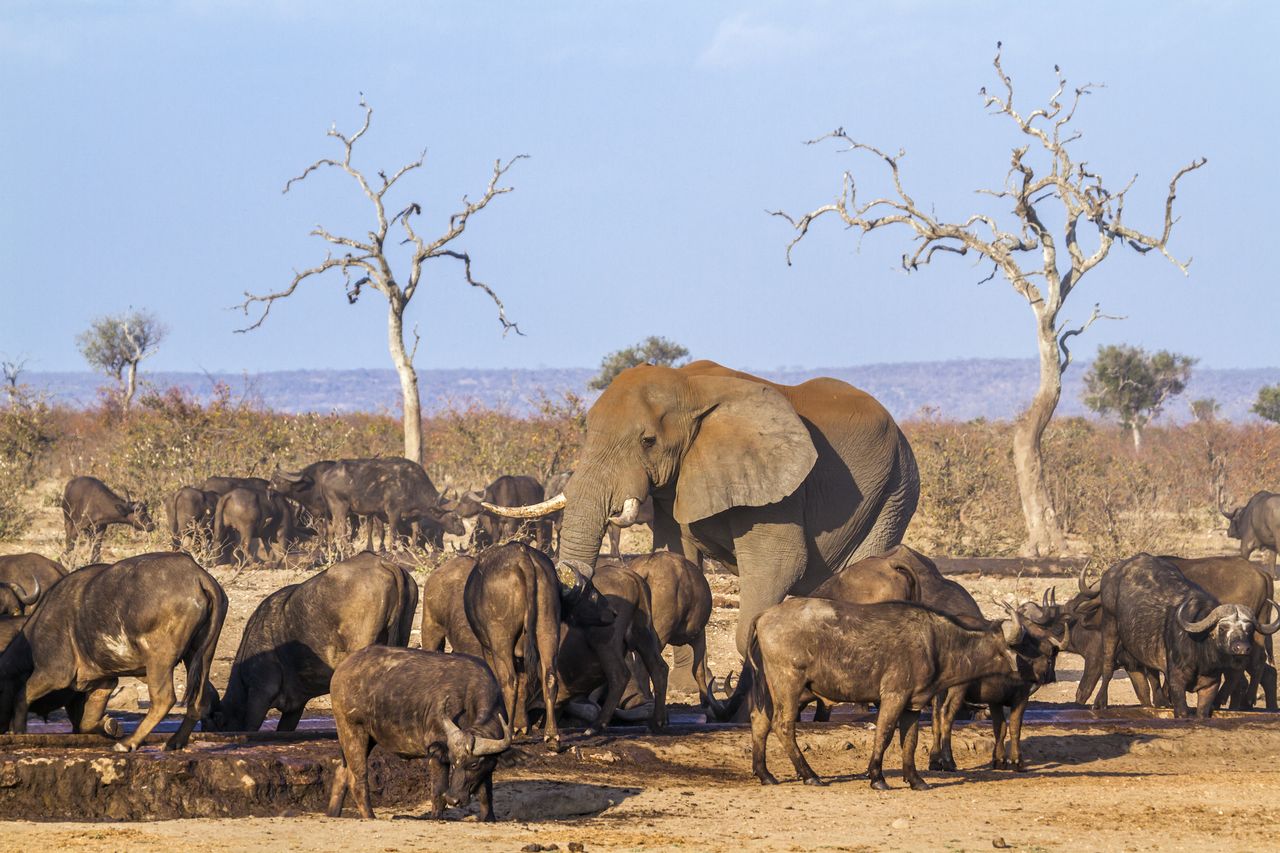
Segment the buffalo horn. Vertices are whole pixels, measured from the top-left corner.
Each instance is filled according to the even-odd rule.
[[[1081,570],[1078,580],[1079,591],[1083,594],[1090,597],[1096,596],[1100,591],[1100,585],[1097,587],[1090,586],[1087,580],[1088,565]]]
[[[1070,643],[1070,628],[1069,624],[1064,622],[1063,627],[1064,632],[1061,641],[1050,633],[1048,638],[1050,643],[1056,648],[1063,651]]]
[[[467,736],[452,720],[447,717],[443,720],[443,727],[446,734],[448,751],[451,756],[471,752],[471,745]]]
[[[566,496],[562,493],[537,504],[517,507],[505,507],[482,501],[481,505],[488,512],[505,517],[516,518],[539,518],[564,509],[567,503]]]
[[[1228,609],[1228,605],[1220,605],[1212,609],[1208,615],[1198,621],[1188,621],[1185,612],[1190,603],[1190,599],[1182,601],[1175,614],[1179,626],[1189,633],[1199,633],[1212,628]]]
[[[35,587],[33,592],[29,594],[22,587],[15,583],[10,585],[13,590],[16,597],[23,606],[31,606],[38,602],[41,592],[41,588],[38,578],[32,578]]]
[[[275,476],[284,481],[297,484],[303,482],[304,476],[300,473],[293,473],[280,470],[276,470],[274,476]]]
[[[1010,614],[1011,618],[1002,622],[1002,632],[1005,643],[1010,646],[1017,645],[1020,641],[1024,630],[1020,614],[1015,610],[1010,609]]]
[[[1274,600],[1268,599],[1268,603],[1271,607],[1273,614],[1277,614],[1277,618],[1273,622],[1266,624],[1256,624],[1256,630],[1260,633],[1270,635],[1280,629],[1280,607]]]

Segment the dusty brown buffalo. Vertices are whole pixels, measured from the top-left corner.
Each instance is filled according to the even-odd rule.
[[[1243,506],[1231,509],[1223,506],[1219,490],[1219,509],[1229,522],[1227,534],[1230,538],[1238,539],[1240,543],[1240,557],[1247,559],[1255,550],[1265,549],[1268,569],[1274,574],[1277,557],[1277,544],[1280,540],[1280,495],[1266,491],[1259,491]]]
[[[15,615],[29,614],[34,606],[53,585],[66,575],[66,571],[60,564],[41,555],[33,553],[0,556],[0,612]]]
[[[706,630],[713,604],[711,589],[702,570],[681,555],[666,550],[632,560],[626,565],[646,582],[651,593],[654,629],[661,648],[670,645],[690,647],[692,655],[692,673],[702,702],[713,716],[719,717],[725,713],[722,704],[711,694],[706,661]]]
[[[407,646],[418,599],[417,584],[406,570],[366,552],[336,564],[304,582],[282,587],[262,601],[248,620],[230,675],[226,693],[206,718],[206,728],[222,731],[257,731],[272,707],[281,711],[277,731],[295,731],[308,700],[328,693],[335,668],[349,655],[369,645]]]
[[[477,795],[481,821],[493,821],[492,776],[498,756],[510,747],[511,729],[504,715],[502,698],[493,677],[482,662],[469,656],[371,645],[347,657],[335,670],[332,680],[332,705],[344,761],[336,770],[328,810],[329,817],[340,817],[347,792],[351,793],[362,818],[373,819],[368,779],[367,758],[375,745],[404,758],[427,757],[430,769],[429,809],[434,817],[442,816],[445,803],[461,807]]]
[[[270,483],[265,479],[257,477],[246,477],[214,476],[205,479],[199,486],[200,490],[213,492],[220,496],[236,488],[245,488],[265,492],[270,487]]]
[[[564,625],[561,634],[557,670],[564,697],[604,695],[598,707],[590,702],[577,706],[574,714],[592,720],[587,734],[602,730],[610,724],[631,675],[626,662],[627,653],[634,652],[639,658],[650,681],[653,700],[648,719],[649,729],[656,730],[667,724],[666,701],[668,668],[661,654],[662,646],[655,631],[650,590],[642,577],[627,568],[611,564],[601,564],[593,577],[593,585],[616,616],[606,625],[588,626]]]
[[[64,521],[66,541],[65,553],[69,553],[82,535],[90,538],[92,548],[89,562],[97,562],[101,554],[101,544],[107,527],[113,524],[126,524],[146,533],[156,529],[144,502],[122,499],[95,477],[82,476],[71,479],[65,486],[61,504]]]
[[[1273,623],[1260,624],[1249,606],[1223,603],[1189,579],[1170,562],[1141,553],[1106,570],[1099,585],[1102,610],[1102,680],[1094,707],[1106,707],[1108,685],[1121,647],[1145,669],[1162,672],[1175,716],[1190,716],[1185,694],[1193,689],[1198,694],[1197,713],[1203,718],[1211,715],[1222,675],[1243,670],[1254,648],[1254,633],[1271,634],[1280,628],[1280,612]]]
[[[529,682],[536,661],[546,707],[556,708],[559,692],[557,669],[561,618],[583,625],[606,625],[613,621],[613,612],[588,580],[568,591],[560,584],[550,560],[543,553],[521,542],[510,542],[482,551],[464,586],[464,603],[466,618],[482,648],[484,658],[497,679],[516,732],[528,730],[527,702],[531,694]],[[554,714],[548,712],[543,739],[557,745],[559,736]],[[525,672],[522,678],[516,670],[517,646],[522,646]]]
[[[465,583],[476,563],[476,558],[466,555],[459,555],[446,560],[429,575],[422,588],[423,611],[420,629],[420,639],[423,650],[444,651],[446,639],[452,651],[483,658],[483,651],[466,617],[464,598]]]
[[[819,697],[830,702],[877,703],[876,737],[867,773],[873,788],[887,789],[882,770],[883,755],[896,727],[902,742],[904,780],[917,791],[929,787],[914,767],[920,708],[948,688],[991,676],[1018,672],[1011,646],[1020,642],[1023,633],[1017,616],[1005,623],[978,622],[945,614],[922,605],[902,602],[862,605],[812,598],[795,598],[777,605],[760,614],[753,626],[748,660],[753,672],[751,703],[753,771],[763,784],[777,784],[765,763],[766,737],[776,731],[790,760],[806,784],[824,784],[803,757],[795,740],[795,723],[802,704]]]
[[[286,555],[292,535],[292,514],[286,500],[275,491],[236,487],[218,498],[214,516],[214,540],[223,551],[223,558],[230,557],[241,562],[259,562],[258,549],[259,540],[265,547],[269,558],[278,546],[281,558]],[[234,548],[231,540],[234,533]]]
[[[219,496],[216,492],[203,490],[190,486],[185,486],[175,491],[166,502],[166,507],[173,551],[181,550],[185,539],[189,537],[195,542],[201,539],[209,540],[213,533],[214,518]]]
[[[483,502],[505,507],[517,507],[541,502],[545,496],[542,485],[533,477],[504,475],[489,484],[484,490],[465,493],[458,502],[457,515],[462,518],[477,518],[473,534],[475,547],[482,548],[516,538],[535,543],[539,550],[548,551],[551,541],[551,520],[544,518],[526,520],[500,517],[484,509]]]
[[[107,732],[102,722],[106,703],[121,676],[145,677],[151,704],[134,733],[114,746],[119,751],[133,751],[175,705],[173,672],[179,660],[186,666],[186,713],[182,723],[166,744],[166,750],[184,747],[210,696],[207,679],[227,608],[227,598],[218,583],[186,554],[144,554],[109,565],[91,565],[68,575],[53,586],[23,630],[0,655],[0,719],[11,719],[14,731],[25,732],[28,708],[55,691],[70,689],[84,696],[74,723],[78,731]]]

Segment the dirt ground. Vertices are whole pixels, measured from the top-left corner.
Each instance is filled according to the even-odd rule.
[[[1053,704],[1070,702],[1079,676],[1079,658],[1061,657],[1057,682],[1035,694],[1042,706],[1023,734],[1031,772],[1016,774],[981,769],[989,761],[990,725],[982,721],[956,730],[957,774],[924,772],[935,789],[916,793],[902,786],[896,744],[886,758],[890,792],[875,792],[856,774],[864,770],[870,747],[867,722],[802,726],[801,742],[812,765],[832,783],[823,789],[800,785],[776,743],[770,742],[769,764],[784,784],[764,789],[750,774],[749,735],[746,727],[721,727],[677,734],[651,735],[640,730],[589,739],[572,734],[562,755],[548,756],[537,743],[522,744],[524,760],[495,774],[498,824],[479,825],[471,812],[443,822],[410,820],[420,809],[374,805],[380,819],[372,823],[307,814],[269,818],[195,819],[126,824],[9,822],[0,836],[0,850],[30,850],[35,844],[67,850],[271,849],[470,850],[605,850],[860,850],[893,849],[950,850],[1243,850],[1272,849],[1280,816],[1280,717],[1261,713],[1233,715],[1203,725],[1119,712],[1097,722],[1053,714]],[[267,592],[310,576],[309,570],[215,571],[226,585],[231,604],[212,680],[223,685],[247,616]],[[712,575],[716,604],[709,632],[710,667],[718,677],[738,669],[733,642],[737,597],[736,577]],[[1025,579],[966,576],[959,578],[993,614],[999,597],[1011,594],[1038,595],[1051,582],[1067,598],[1076,581],[1062,578]],[[35,551],[56,557],[61,545],[52,508],[42,505],[40,522],[25,542],[0,544],[0,552]],[[148,549],[140,534],[113,536],[106,557],[116,558]],[[146,701],[145,689],[135,684],[121,691],[114,704],[128,709]],[[1127,680],[1113,684],[1113,703],[1134,704]],[[644,548],[644,536],[627,533],[624,550]],[[927,766],[928,729],[921,740],[919,761]],[[690,702],[692,695],[675,691],[672,702]],[[327,704],[319,700],[311,707],[322,715]]]

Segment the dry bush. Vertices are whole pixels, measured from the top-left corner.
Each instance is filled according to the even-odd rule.
[[[53,414],[44,399],[21,386],[8,389],[3,403],[0,407],[0,540],[15,539],[22,535],[31,524],[32,514],[25,503],[28,493],[47,469],[57,437]]]

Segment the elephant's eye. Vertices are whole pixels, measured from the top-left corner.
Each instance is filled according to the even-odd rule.
[[[656,436],[646,435],[641,437],[641,443],[644,448],[650,448],[654,446],[656,442]]]

